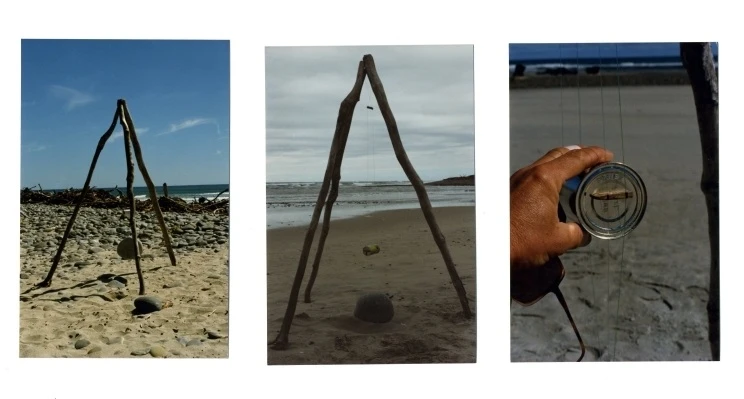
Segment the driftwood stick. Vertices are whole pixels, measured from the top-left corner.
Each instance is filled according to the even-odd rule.
[[[330,227],[332,208],[338,196],[338,192],[340,181],[340,173],[343,157],[348,139],[353,114],[356,104],[360,98],[361,92],[366,74],[362,68],[362,72],[357,74],[357,78],[353,87],[347,98],[353,101],[351,108],[346,110],[349,114],[342,119],[342,109],[339,110],[339,116],[337,120],[337,126],[341,127],[339,146],[337,151],[333,169],[331,190],[325,205],[323,224],[314,260],[310,277],[305,291],[304,298],[305,303],[311,303],[311,294],[314,283],[317,277],[326,239],[328,235]]]
[[[124,141],[127,171],[126,181],[127,185],[126,191],[130,206],[129,221],[133,243],[132,241],[135,264],[140,287],[139,291],[139,295],[145,295],[145,290],[144,279],[142,274],[140,261],[141,256],[139,250],[135,219],[136,208],[136,204],[133,192],[134,170],[134,162],[132,157],[131,140],[131,133],[130,126],[124,118],[120,116],[120,123],[123,129],[123,137]],[[124,100],[119,100],[120,114],[124,115],[126,107]]]
[[[318,224],[320,215],[326,200],[335,163],[344,127],[348,129],[357,100],[353,96],[353,89],[342,102],[340,106],[336,129],[333,138],[332,144],[324,177],[309,227],[306,234],[296,274],[293,283],[287,307],[279,334],[274,341],[270,342],[272,349],[283,350],[288,346],[288,340],[289,332],[296,308],[300,288],[306,268],[310,250]],[[357,73],[357,84],[363,84],[364,78],[363,65],[360,61]]]
[[[229,191],[229,187],[223,190],[215,196],[211,202],[213,202],[217,200],[222,194],[228,191]]]
[[[112,134],[115,128],[120,115],[120,110],[118,105],[112,122],[108,130],[100,138],[85,182],[75,207],[66,228],[56,254],[53,260],[52,266],[46,277],[38,286],[43,287],[47,287],[51,286],[52,279],[57,267],[71,230],[80,208],[85,197],[89,190],[89,185],[100,154],[104,147],[106,142]]]
[[[149,195],[163,236],[163,240],[167,250],[172,266],[176,266],[177,263],[168,231],[158,200],[154,185],[145,165],[142,155],[141,148],[139,143],[131,116],[124,100],[120,100],[123,106],[122,117],[131,129],[131,139],[135,155],[139,169],[147,186]]]
[[[719,171],[718,81],[711,47],[710,43],[680,43],[681,58],[689,76],[694,97],[703,157],[703,171],[701,181],[701,190],[705,196],[708,215],[708,224],[711,258],[709,282],[709,298],[707,307],[709,324],[709,339],[713,361],[720,361],[720,274],[719,239]]]
[[[460,300],[464,316],[468,318],[472,316],[464,286],[457,272],[445,239],[436,221],[429,198],[424,185],[408,158],[399,134],[396,122],[387,100],[383,85],[377,73],[373,57],[368,54],[363,57],[364,65],[372,90],[375,95],[380,111],[386,124],[396,157],[416,192],[420,205],[437,246],[441,252],[452,282]]]

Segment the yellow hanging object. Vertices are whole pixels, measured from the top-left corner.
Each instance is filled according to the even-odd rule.
[[[377,245],[368,245],[363,248],[363,253],[365,256],[369,256],[380,252],[380,247]]]

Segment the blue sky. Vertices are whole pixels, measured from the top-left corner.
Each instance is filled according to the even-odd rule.
[[[229,183],[229,41],[107,40],[22,40],[22,55],[21,187],[30,187],[40,183],[44,189],[82,187],[99,139],[110,125],[119,98],[125,98],[142,148],[145,163],[155,185],[216,184]],[[107,143],[98,161],[91,185],[99,187],[126,187],[126,165],[121,128],[118,124],[114,134]],[[144,186],[144,181],[135,166],[135,186]]]

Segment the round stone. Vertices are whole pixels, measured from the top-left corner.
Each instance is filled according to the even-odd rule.
[[[135,299],[134,302],[135,307],[139,314],[145,314],[153,312],[162,310],[164,306],[162,301],[156,297],[146,296],[142,296]]]
[[[394,313],[393,304],[389,297],[383,293],[372,293],[363,295],[358,299],[354,313],[355,317],[363,321],[377,323],[385,323],[393,319]]]
[[[133,259],[135,258],[133,241],[131,237],[127,237],[120,242],[117,248],[117,252],[120,257],[124,259]],[[141,242],[138,239],[137,241],[139,253],[141,256],[143,249],[143,247]]]

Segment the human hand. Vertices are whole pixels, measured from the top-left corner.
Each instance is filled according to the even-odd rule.
[[[614,154],[600,147],[593,146],[576,149],[570,149],[565,147],[555,148],[533,163],[517,171],[510,177],[510,222],[511,264],[512,270],[545,265],[550,258],[561,255],[567,251],[588,243],[590,235],[574,222],[562,223],[558,217],[559,196],[561,188],[565,181],[601,163],[611,161]]]

